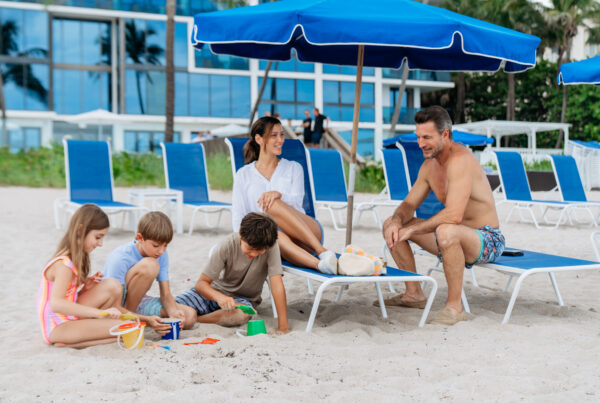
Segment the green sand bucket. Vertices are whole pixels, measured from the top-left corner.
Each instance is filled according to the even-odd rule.
[[[252,320],[248,321],[247,326],[247,330],[241,329],[236,329],[236,334],[241,337],[248,336],[252,336],[260,334],[267,334],[266,328],[264,320],[260,319],[255,319],[257,320]]]

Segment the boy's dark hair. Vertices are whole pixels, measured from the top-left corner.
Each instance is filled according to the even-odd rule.
[[[144,240],[150,240],[162,243],[170,243],[173,237],[173,226],[168,216],[161,212],[157,211],[153,211],[146,214],[139,220],[137,232],[141,234]]]
[[[265,250],[272,247],[277,240],[277,225],[273,219],[266,213],[261,213],[253,212],[248,214],[242,219],[239,230],[240,238],[247,243],[251,247],[256,250]]]
[[[450,116],[446,110],[440,106],[435,105],[419,111],[415,114],[414,119],[416,124],[421,124],[429,122],[433,122],[437,130],[441,136],[446,128],[449,130],[449,138],[452,139],[452,121]]]

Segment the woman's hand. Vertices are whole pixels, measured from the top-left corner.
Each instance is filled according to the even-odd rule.
[[[258,200],[258,204],[261,208],[263,211],[267,211],[271,206],[274,201],[281,198],[282,196],[281,192],[275,191],[270,191],[262,194],[260,198]]]
[[[96,272],[95,274],[89,277],[88,278],[85,283],[83,289],[82,287],[82,291],[87,291],[91,289],[103,280],[103,274],[100,272]]]

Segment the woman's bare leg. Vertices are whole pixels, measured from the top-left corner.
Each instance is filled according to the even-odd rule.
[[[321,233],[320,229],[315,220],[308,216],[299,212],[280,200],[275,200],[267,211],[275,220],[280,229],[290,237],[311,248],[315,253],[320,254],[326,250],[320,243]]]
[[[282,255],[284,259],[297,266],[313,268],[318,270],[319,259],[312,255],[304,249],[297,245],[288,235],[281,231],[278,231],[278,244]]]

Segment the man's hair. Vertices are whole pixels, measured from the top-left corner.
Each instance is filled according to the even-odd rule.
[[[441,135],[446,128],[449,132],[449,138],[452,139],[452,121],[449,114],[445,109],[440,106],[431,106],[427,108],[422,110],[421,110],[415,114],[414,120],[416,124],[421,124],[429,122],[433,122],[437,130]]]
[[[144,240],[150,240],[162,243],[170,243],[173,237],[173,226],[168,216],[161,212],[157,211],[153,211],[146,214],[139,220],[137,232],[141,234]]]
[[[240,238],[247,243],[251,247],[256,250],[265,250],[272,247],[277,240],[278,234],[277,225],[273,219],[266,213],[262,213],[252,212],[243,217],[239,230]]]

